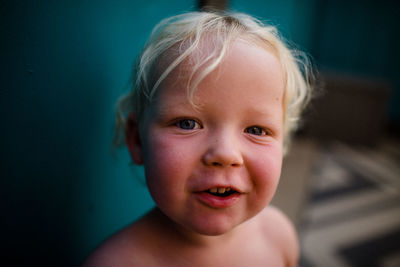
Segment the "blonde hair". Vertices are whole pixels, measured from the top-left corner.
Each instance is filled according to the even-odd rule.
[[[269,49],[276,55],[280,62],[285,75],[284,112],[284,146],[285,152],[289,145],[291,135],[298,125],[300,115],[310,98],[312,89],[310,81],[311,76],[309,70],[307,58],[304,54],[296,50],[288,48],[279,36],[275,27],[266,25],[251,16],[239,13],[192,12],[171,17],[163,20],[155,27],[147,43],[138,58],[134,69],[132,91],[119,99],[117,106],[116,121],[117,127],[116,142],[121,144],[125,123],[126,114],[130,112],[134,113],[139,122],[144,110],[149,104],[162,83],[181,63],[190,58],[193,62],[187,85],[188,100],[193,104],[192,98],[199,83],[210,73],[217,68],[232,43],[239,38]],[[206,53],[202,53],[200,46],[203,39],[212,43],[207,48]]]

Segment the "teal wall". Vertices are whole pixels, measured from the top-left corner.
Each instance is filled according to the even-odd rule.
[[[2,242],[6,248],[5,259],[14,262],[13,266],[50,263],[54,266],[75,266],[104,238],[142,214],[151,207],[153,203],[143,183],[142,169],[131,166],[126,149],[118,150],[115,155],[110,154],[111,148],[114,108],[118,96],[127,91],[127,85],[135,57],[155,24],[164,17],[197,8],[195,1],[166,1],[158,0],[136,1],[78,1],[9,1],[0,3],[0,27],[2,36],[1,49],[1,92],[2,136],[1,141],[3,177],[1,181],[3,230]]]
[[[309,53],[312,46],[311,41],[313,41],[312,36],[314,28],[312,26],[314,22],[316,0],[304,0],[300,1],[292,0],[270,1],[260,0],[250,0],[246,1],[242,0],[230,0],[230,8],[235,11],[244,12],[252,15],[261,20],[277,27],[284,38],[295,43],[297,47]]]
[[[346,73],[387,82],[391,87],[390,97],[386,113],[388,117],[388,122],[400,132],[400,69],[399,65],[400,57],[400,34],[399,19],[400,1],[367,0],[361,1],[353,0],[349,1],[341,0],[327,0],[317,2],[318,12],[315,16],[316,27],[314,32],[311,51],[321,70]]]
[[[0,31],[2,35],[1,50],[1,67],[0,108],[2,116],[1,159],[2,177],[0,187],[2,199],[1,203],[3,236],[2,241],[6,248],[5,260],[12,260],[15,266],[25,263],[60,266],[73,266],[81,262],[88,253],[106,237],[144,213],[153,203],[144,185],[142,169],[131,165],[126,149],[118,150],[113,156],[111,152],[114,106],[118,96],[127,91],[129,78],[134,59],[155,23],[167,16],[190,10],[195,10],[197,5],[195,1],[176,0],[172,1],[152,0],[142,1],[83,1],[72,0],[46,1],[10,1],[0,3]],[[284,0],[280,1],[232,0],[229,5],[233,10],[250,13],[277,26],[287,38],[293,40],[308,52],[315,53],[323,66],[346,70],[352,68],[363,72],[363,56],[352,52],[344,54],[332,46],[332,40],[342,40],[341,29],[331,25],[344,11],[332,1],[327,20],[318,20],[318,8],[321,2],[316,0]],[[388,48],[377,49],[378,41],[370,41],[365,35],[363,41],[374,45],[363,48],[364,53],[371,50],[373,69],[381,69],[380,64],[387,64],[391,77],[397,75],[397,68],[386,49],[398,50],[398,37],[384,37],[394,31],[387,20],[386,30],[379,37]],[[346,41],[356,51],[351,34],[347,32]],[[320,24],[323,32],[327,29],[333,34],[317,35]],[[339,55],[346,58],[346,63],[336,59]],[[354,28],[365,27],[361,21]],[[379,18],[385,19],[385,13],[380,13]],[[381,63],[381,56],[385,57],[385,63]],[[351,15],[346,17],[350,25]]]

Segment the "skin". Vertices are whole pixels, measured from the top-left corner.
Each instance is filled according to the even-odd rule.
[[[266,207],[274,195],[281,173],[283,134],[283,109],[284,77],[279,60],[268,50],[238,39],[232,46],[229,52],[218,67],[200,83],[194,98],[195,107],[188,103],[185,86],[188,77],[177,69],[163,84],[151,105],[147,107],[139,126],[136,118],[131,114],[127,127],[127,143],[134,162],[144,165],[148,187],[157,207],[144,217],[115,235],[100,247],[88,260],[86,266],[178,266],[262,266],[296,266],[298,250],[295,230],[286,217],[273,207]],[[233,200],[216,205],[214,199],[204,191],[216,187],[230,188],[237,192]]]

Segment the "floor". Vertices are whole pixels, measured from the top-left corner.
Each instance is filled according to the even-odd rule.
[[[389,267],[400,266],[400,142],[391,140],[386,140],[380,145],[374,148],[350,146],[339,142],[333,142],[322,144],[309,139],[300,139],[295,141],[291,151],[285,160],[281,181],[273,204],[281,208],[292,220],[297,227],[300,239],[302,252],[301,266],[305,267],[332,266],[338,267],[353,266],[370,266]]]

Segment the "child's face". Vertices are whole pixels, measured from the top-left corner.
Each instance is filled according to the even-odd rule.
[[[200,84],[195,94],[194,103],[199,106],[197,110],[187,101],[186,84],[186,77],[183,71],[176,70],[156,95],[156,100],[146,109],[140,128],[141,142],[129,147],[131,152],[138,163],[144,162],[147,183],[153,199],[164,214],[186,229],[200,234],[217,235],[228,232],[236,226],[257,214],[269,203],[276,189],[281,172],[283,133],[283,75],[280,63],[274,55],[263,48],[240,41],[236,41],[228,54],[217,69],[205,78]],[[211,192],[222,192],[230,191],[227,195],[218,196]]]

